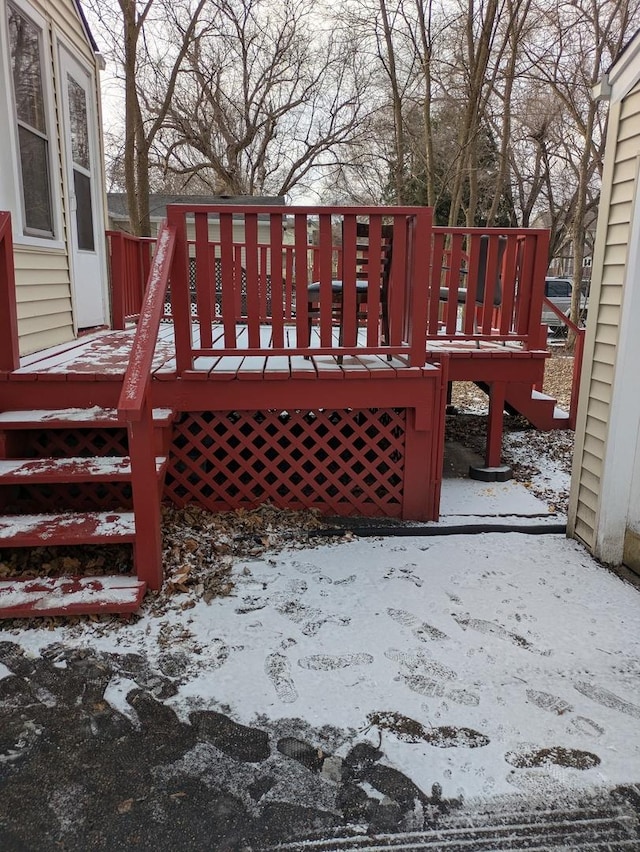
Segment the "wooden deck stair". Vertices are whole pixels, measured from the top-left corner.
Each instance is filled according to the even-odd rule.
[[[559,407],[555,398],[531,388],[529,384],[517,383],[507,383],[505,399],[505,409],[510,413],[522,415],[536,428],[542,431],[550,431],[556,429],[570,429],[570,415]],[[489,384],[478,381],[475,384],[488,394]]]
[[[136,530],[134,498],[135,489],[123,489],[132,479],[131,460],[127,454],[127,424],[120,419],[116,409],[86,408],[0,412],[0,508],[10,510],[0,518],[0,548],[29,548],[45,546],[62,546],[132,544],[135,575],[74,576],[11,578],[0,581],[0,618],[69,614],[128,613],[138,608],[159,567],[141,564],[139,535]],[[156,484],[144,494],[145,514],[151,510],[159,516],[173,413],[170,409],[156,409],[152,413]],[[30,512],[35,495],[36,502],[42,498],[44,511]],[[104,504],[99,511],[90,505]]]

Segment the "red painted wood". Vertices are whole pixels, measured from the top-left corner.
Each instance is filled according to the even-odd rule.
[[[162,561],[162,543],[159,484],[154,447],[153,423],[150,409],[145,405],[141,419],[129,422],[129,450],[131,459],[133,503],[135,512],[135,528],[134,555],[137,577],[147,583],[150,589],[157,590],[161,587],[163,574]]]
[[[240,312],[239,291],[237,305],[235,297],[235,282],[237,276],[233,242],[233,219],[230,213],[222,211],[219,215],[221,242],[221,299],[225,346],[233,348],[236,344],[236,330],[235,315]]]
[[[319,319],[320,331],[320,340],[321,346],[328,347],[332,346],[332,325],[333,307],[332,280],[334,276],[332,266],[332,248],[333,244],[331,215],[321,214],[319,218],[319,241],[318,264],[317,273],[314,267],[314,280],[320,282],[320,315]],[[303,294],[298,290],[301,297]]]
[[[119,416],[132,420],[139,419],[146,399],[151,378],[151,370],[160,322],[162,316],[175,245],[175,230],[164,222],[158,234],[146,295],[131,350],[118,405]]]
[[[447,263],[445,256],[445,234],[443,230],[433,229],[433,241],[431,267],[429,271],[428,316],[427,334],[430,339],[438,335],[440,320],[440,287],[449,286],[446,274]]]
[[[209,248],[209,222],[207,213],[196,212],[195,217],[196,251],[196,278],[197,312],[200,323],[200,338],[201,346],[209,348],[212,344],[212,330],[215,281],[214,259]]]
[[[506,394],[506,384],[502,382],[492,382],[490,386],[489,401],[489,411],[487,423],[487,439],[485,457],[485,466],[490,467],[498,467],[501,462],[501,455],[504,409]]]
[[[503,278],[503,282],[516,281],[518,274],[518,255],[520,240],[516,234],[507,234],[507,244],[504,257]],[[498,326],[501,335],[508,335],[512,326],[516,296],[515,287],[507,286],[503,288],[503,294],[502,305],[499,312]]]
[[[381,286],[385,249],[382,236],[382,218],[379,214],[369,217],[369,227],[367,269],[366,277],[368,282],[366,308],[366,345],[371,347],[380,346],[380,330]]]
[[[125,303],[125,289],[127,278],[125,269],[124,246],[124,238],[121,232],[107,232],[107,237],[110,254],[112,324],[114,329],[124,329],[126,312]]]
[[[123,424],[116,409],[107,409],[96,407],[83,409],[76,408],[60,409],[48,409],[8,411],[0,412],[0,431],[7,430],[38,429],[80,428],[99,427],[113,427]],[[153,409],[153,420],[156,427],[170,426],[175,413],[169,408],[159,409]]]
[[[244,216],[246,287],[247,322],[249,337],[249,348],[261,349],[260,332],[261,301],[259,267],[258,246],[258,220],[256,214],[246,212]]]
[[[425,424],[425,428],[419,430],[416,426],[416,413],[414,408],[408,412],[406,425],[402,516],[403,520],[437,520],[437,514],[433,517],[432,495],[433,483],[433,474],[432,443],[434,438],[433,429],[433,423]]]
[[[13,484],[26,484],[54,482],[63,483],[92,481],[97,482],[130,481],[131,477],[130,459],[126,456],[117,458],[102,457],[90,458],[75,457],[43,459],[0,459],[0,485]],[[166,465],[166,458],[156,458],[156,474],[160,474]]]
[[[555,414],[557,400],[547,395],[533,391],[531,385],[524,383],[507,383],[506,388],[505,399],[508,404],[529,420],[532,425],[539,429],[547,431],[556,428],[563,428],[557,424],[561,418],[556,419]]]
[[[43,545],[114,543],[132,542],[135,537],[134,518],[132,513],[113,512],[88,512],[86,513],[64,513],[57,515],[10,515],[0,516],[0,544],[4,547],[27,547]]]
[[[444,285],[450,289],[450,298],[443,311],[447,337],[460,341],[520,341],[530,350],[545,348],[546,340],[540,323],[541,305],[544,289],[544,272],[547,264],[548,232],[536,229],[457,228],[435,227],[433,231],[434,260],[432,286],[433,291],[437,274],[440,269]],[[485,289],[485,305],[477,311],[475,304],[479,246],[478,239],[483,236],[489,239],[489,275],[495,276],[497,269],[497,241],[499,237],[507,239],[505,255],[501,266],[503,299],[501,308],[495,309],[490,298],[490,289]],[[452,315],[456,278],[467,279],[467,293],[462,315],[462,331],[458,331]],[[435,341],[442,337],[435,323],[436,312],[432,292],[428,314],[429,318],[428,341]],[[454,248],[449,251],[446,245],[455,246],[455,239],[462,239],[467,248],[462,250],[459,263],[453,256]],[[474,317],[478,324],[474,330]]]
[[[339,254],[337,276],[343,283],[342,321],[343,325],[343,345],[347,347],[355,346],[357,342],[357,335],[358,329],[356,288],[358,256],[357,243],[357,221],[355,215],[344,214],[342,236],[343,241],[342,250]]]
[[[133,613],[140,607],[146,591],[145,583],[121,576],[87,577],[69,577],[0,580],[0,618],[23,618],[63,615],[84,615],[98,613]]]
[[[16,294],[11,223],[10,212],[0,211],[0,371],[13,371],[19,367],[19,351]]]
[[[175,241],[174,258],[171,270],[171,299],[174,330],[176,364],[178,374],[192,368],[192,334],[191,307],[189,287],[189,254],[186,235],[186,226],[184,216],[170,206],[167,209],[167,219],[169,227],[175,231]]]
[[[155,240],[151,238],[133,236],[121,231],[106,231],[110,254],[112,317],[113,328],[124,329],[126,322],[139,316],[143,300],[150,269],[151,251]]]
[[[307,287],[309,283],[308,270],[308,258],[307,247],[308,243],[307,230],[307,216],[297,211],[294,215],[294,247],[295,253],[293,271],[295,287],[296,321],[296,335],[298,347],[309,346],[308,306],[307,301]]]
[[[411,330],[407,321],[407,304],[411,297],[409,281],[411,273],[407,272],[408,254],[408,243],[410,224],[402,219],[394,223],[391,250],[391,263],[389,269],[389,275],[387,299],[387,307],[389,330],[389,339],[384,343],[392,348],[403,347],[404,341],[411,340]],[[415,275],[413,279],[413,285],[424,286],[424,282],[417,282]]]
[[[403,324],[409,346],[409,363],[413,366],[425,365],[426,337],[426,326],[428,309],[429,281],[429,272],[431,265],[432,221],[433,211],[429,208],[414,208],[414,212],[407,222],[410,236],[409,245],[409,259],[408,268],[410,272],[407,282],[407,291],[410,295],[406,303],[406,317]]]

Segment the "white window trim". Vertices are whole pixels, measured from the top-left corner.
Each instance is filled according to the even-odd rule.
[[[21,246],[46,249],[65,249],[64,228],[60,182],[60,141],[58,137],[51,59],[53,46],[51,28],[46,20],[24,0],[11,0],[5,4],[0,32],[5,49],[0,52],[8,57],[0,70],[0,82],[3,76],[8,97],[9,117],[11,124],[10,140],[11,162],[6,164],[12,170],[13,180],[13,202],[11,209],[14,222],[13,229],[14,244]],[[10,68],[7,18],[9,5],[13,5],[40,30],[43,96],[45,103],[45,113],[47,122],[50,186],[54,237],[43,237],[25,234],[25,220],[15,100]]]

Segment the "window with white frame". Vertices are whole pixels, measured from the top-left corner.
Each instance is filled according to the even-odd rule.
[[[42,237],[54,237],[54,224],[51,191],[49,159],[49,138],[43,80],[42,57],[42,32],[28,17],[15,7],[8,5],[8,26],[10,57],[10,67],[13,84],[21,173],[21,180],[25,234]]]

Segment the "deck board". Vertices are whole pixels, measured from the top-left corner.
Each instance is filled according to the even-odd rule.
[[[408,366],[405,359],[395,356],[390,359],[378,354],[345,355],[342,364],[338,364],[336,356],[326,354],[314,354],[314,347],[321,345],[317,329],[312,329],[311,346],[308,358],[300,353],[271,355],[266,352],[216,355],[215,350],[229,350],[222,325],[217,324],[212,327],[212,348],[206,353],[195,357],[193,367],[184,377],[194,380],[280,380],[291,379],[354,380],[372,377],[392,379],[407,374]],[[124,375],[135,333],[135,326],[122,331],[103,331],[21,359],[20,367],[8,376],[13,381],[106,382],[121,379]],[[492,363],[529,360],[546,358],[547,352],[525,350],[520,342],[459,341],[444,339],[428,342],[427,361],[437,361],[440,353],[447,353],[456,363],[455,376],[458,380],[465,371],[464,363],[470,365],[470,378],[481,368],[488,370],[487,381],[491,378]],[[177,371],[172,323],[163,321],[160,328],[152,365],[153,380],[170,381],[177,378]],[[248,347],[248,330],[245,324],[237,324],[235,333],[237,348]],[[284,330],[284,348],[296,348],[297,335],[295,326],[286,326]],[[260,344],[265,349],[269,349],[273,339],[271,327],[265,325],[260,328]],[[200,326],[195,321],[192,326],[192,337],[195,350],[200,346]],[[365,347],[365,329],[360,329],[358,344]],[[338,331],[336,327],[332,343],[338,347]]]

